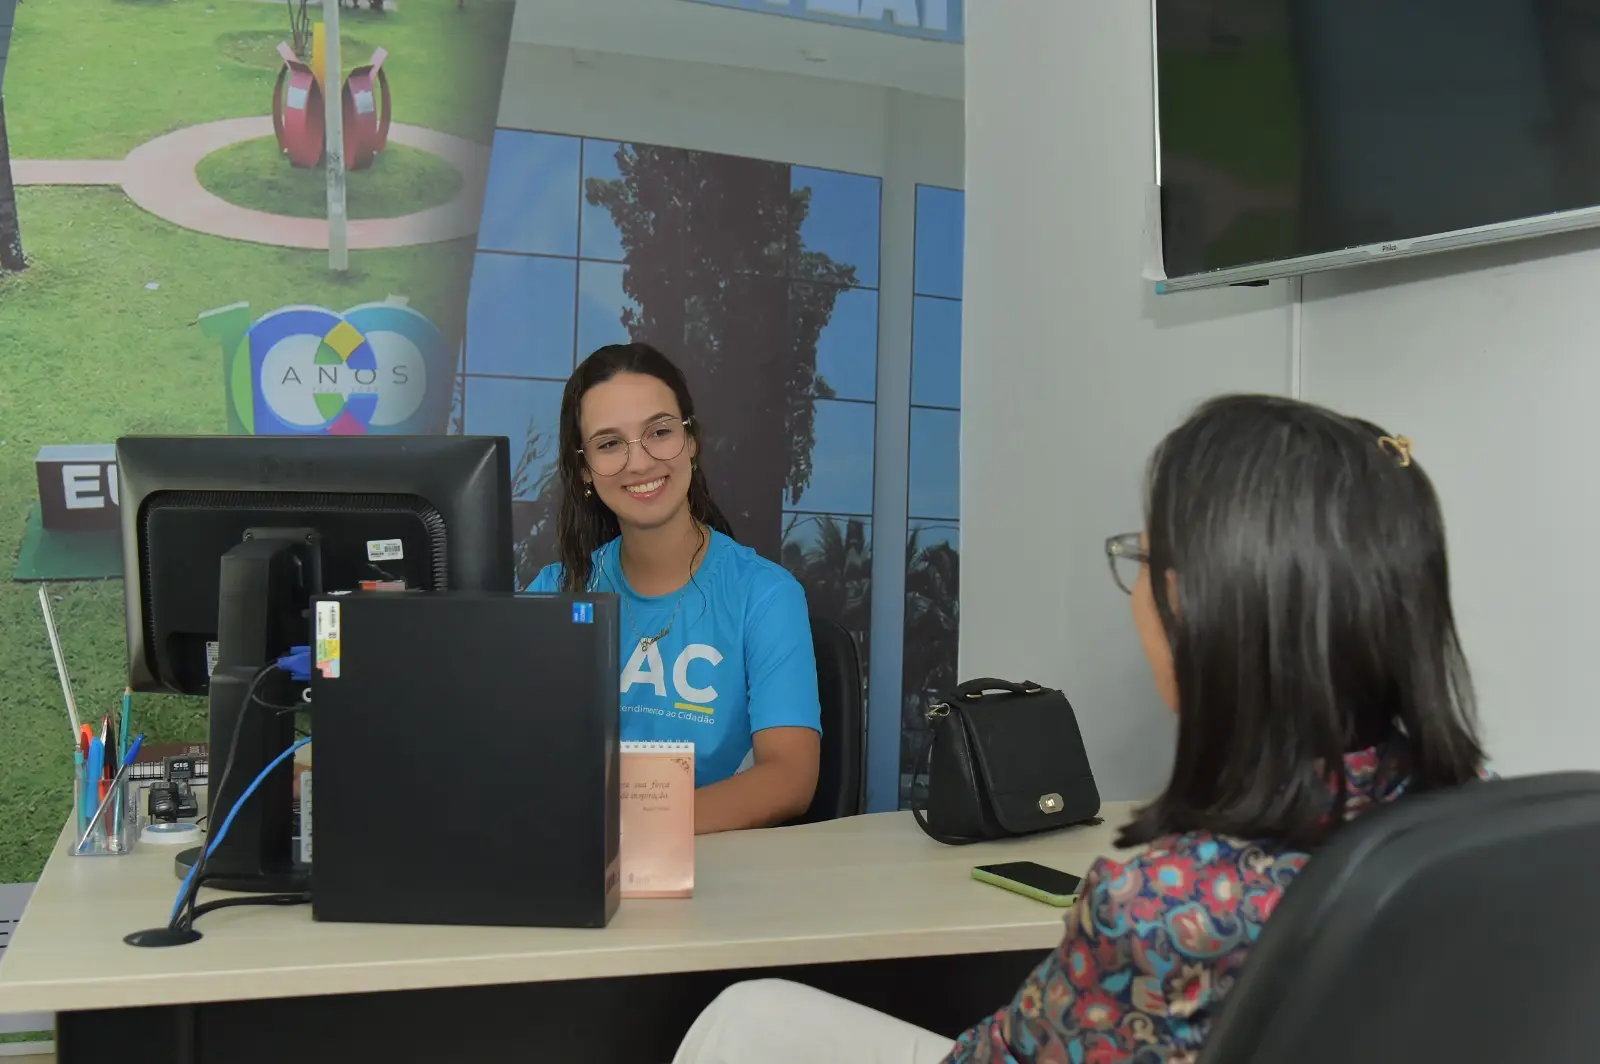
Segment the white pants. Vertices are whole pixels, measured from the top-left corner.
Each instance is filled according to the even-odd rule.
[[[672,1064],[888,1064],[939,1064],[953,1049],[952,1041],[878,1012],[799,984],[774,979],[739,983],[727,989],[700,1015],[680,1046]]]

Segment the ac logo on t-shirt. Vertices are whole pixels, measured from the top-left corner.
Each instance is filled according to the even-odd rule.
[[[709,644],[693,643],[685,646],[672,663],[671,681],[676,700],[674,708],[710,714],[718,694],[716,687],[709,683],[699,686],[691,682],[690,665],[703,660],[712,670],[723,661],[723,653]],[[626,696],[635,685],[643,684],[653,689],[658,697],[667,698],[667,670],[658,644],[652,643],[647,647],[641,645],[635,648],[621,675],[621,693]],[[705,677],[707,669],[703,667],[695,670],[696,676]]]

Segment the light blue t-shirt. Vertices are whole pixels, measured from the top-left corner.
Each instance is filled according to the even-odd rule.
[[[641,597],[629,587],[619,563],[620,538],[595,551],[591,590],[619,594],[621,640],[621,738],[625,741],[694,741],[697,788],[729,778],[753,763],[752,734],[771,727],[796,726],[821,731],[816,666],[804,589],[788,571],[720,533],[713,532],[704,559],[686,590],[659,597]],[[561,588],[562,567],[553,564],[542,569],[526,590],[551,593]],[[640,643],[669,625],[671,629],[646,651]]]

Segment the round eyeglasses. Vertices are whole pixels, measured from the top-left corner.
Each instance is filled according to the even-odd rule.
[[[579,450],[591,472],[600,476],[614,476],[626,469],[631,447],[637,443],[647,455],[659,461],[670,461],[682,455],[688,436],[688,431],[692,418],[680,419],[661,419],[650,424],[639,439],[628,440],[616,435],[598,436],[587,441]]]
[[[1105,549],[1114,580],[1119,588],[1131,595],[1141,570],[1148,562],[1148,552],[1143,548],[1140,533],[1126,533],[1109,537],[1105,542]]]

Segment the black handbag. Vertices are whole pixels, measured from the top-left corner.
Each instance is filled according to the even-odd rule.
[[[930,735],[923,762],[927,791],[925,808],[912,810],[919,827],[932,839],[950,846],[1048,832],[1077,824],[1099,824],[1100,798],[1072,706],[1060,690],[984,677],[966,682],[927,709]]]

